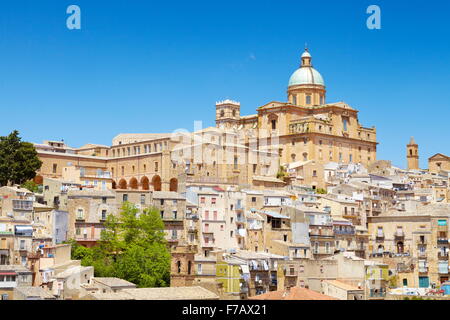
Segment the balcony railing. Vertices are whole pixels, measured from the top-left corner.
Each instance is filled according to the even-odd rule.
[[[448,260],[449,255],[448,253],[438,252],[438,258],[441,260]]]
[[[427,257],[427,254],[424,250],[423,252],[419,251],[418,254],[419,257],[423,258]]]
[[[422,239],[417,239],[416,242],[417,245],[425,245],[427,244],[427,240],[426,239],[420,240]]]
[[[197,226],[193,225],[195,226],[189,226],[188,229],[189,232],[197,232],[198,230]]]
[[[341,230],[335,229],[334,232],[334,234],[339,235],[354,235],[355,233],[355,231],[353,230]]]
[[[394,237],[395,239],[399,239],[404,238],[404,233],[401,231],[397,231],[396,233],[395,231]]]
[[[372,298],[384,298],[386,297],[386,293],[382,291],[377,291],[377,292],[374,290],[372,288],[369,294],[369,297]]]
[[[110,179],[111,177],[111,172],[107,171],[100,171],[93,173],[89,172],[85,172],[81,171],[80,173],[80,177],[91,178],[95,178]]]
[[[182,221],[185,220],[181,217],[179,216],[173,217],[175,216],[165,216],[161,219],[164,221]]]
[[[17,282],[15,281],[5,281],[1,282],[1,287],[7,289],[16,288],[17,286]]]
[[[438,271],[439,274],[447,274],[449,273],[448,266],[449,265],[442,267],[439,266]]]
[[[438,244],[448,244],[448,238],[438,238],[437,241]]]

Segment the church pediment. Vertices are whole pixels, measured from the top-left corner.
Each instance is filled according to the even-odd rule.
[[[437,154],[436,154],[429,158],[429,161],[449,161],[450,159],[450,157],[447,156],[439,153]]]

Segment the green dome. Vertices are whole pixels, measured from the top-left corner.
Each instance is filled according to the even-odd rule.
[[[294,72],[290,78],[289,82],[289,86],[308,84],[312,84],[325,86],[324,80],[323,79],[321,75],[318,71],[311,67],[301,67]]]
[[[319,72],[312,67],[311,62],[312,59],[310,54],[306,48],[301,57],[301,67],[294,72],[290,78],[289,82],[289,86],[302,85],[320,85],[325,86],[324,80]]]

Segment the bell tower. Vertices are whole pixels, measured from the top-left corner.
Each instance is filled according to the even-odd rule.
[[[195,276],[194,263],[194,257],[197,252],[197,245],[182,244],[172,248],[171,253],[170,287],[192,286],[194,281]]]
[[[216,102],[216,127],[231,128],[235,125],[238,125],[240,118],[240,104],[241,103],[227,99],[223,101]]]
[[[419,168],[419,162],[418,145],[415,141],[413,137],[412,136],[409,143],[407,146],[407,164],[408,170],[418,170]]]

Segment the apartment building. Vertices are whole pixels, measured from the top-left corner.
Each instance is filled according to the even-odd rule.
[[[111,214],[116,215],[118,213],[115,194],[109,190],[101,191],[90,189],[84,189],[80,190],[68,190],[68,201],[67,208],[69,215],[68,237],[71,239],[75,239],[78,243],[88,247],[95,245],[100,238],[107,216]]]

